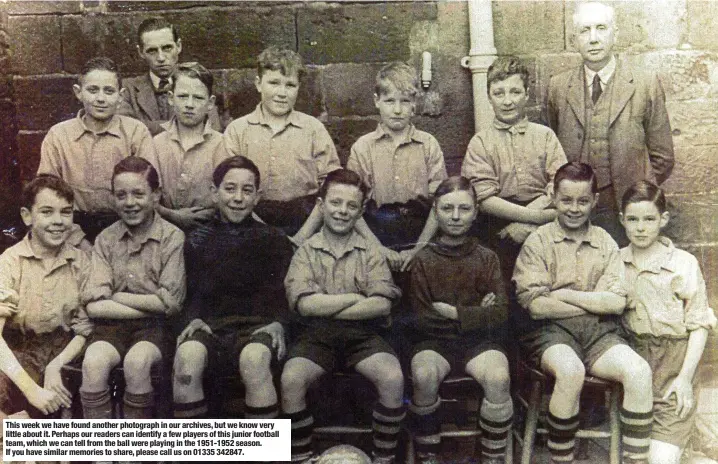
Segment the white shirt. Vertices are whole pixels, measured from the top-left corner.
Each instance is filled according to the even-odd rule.
[[[592,85],[595,75],[598,74],[602,91],[606,88],[610,79],[614,73],[616,69],[616,61],[615,56],[612,55],[610,60],[602,69],[597,72],[590,69],[584,65],[585,71],[585,76],[587,87],[592,93]]]

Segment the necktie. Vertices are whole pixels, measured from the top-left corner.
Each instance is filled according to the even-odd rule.
[[[600,79],[598,74],[597,73],[594,77],[592,84],[592,100],[594,104],[595,104],[601,95],[602,91]]]
[[[169,89],[169,80],[166,78],[160,78],[158,89],[156,93],[156,97],[161,120],[169,120],[169,109],[167,92]]]

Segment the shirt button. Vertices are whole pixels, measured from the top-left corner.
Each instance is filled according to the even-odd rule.
[[[134,275],[130,273],[129,276],[130,278],[134,278]]]
[[[396,175],[394,179],[397,181],[399,180],[399,177],[397,176]]]

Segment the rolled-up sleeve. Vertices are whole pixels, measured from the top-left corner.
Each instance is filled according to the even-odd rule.
[[[100,235],[96,240],[91,256],[89,276],[82,286],[80,301],[82,305],[97,301],[110,299],[115,291],[113,284],[113,277],[112,268],[110,264],[110,251],[111,245],[104,240]]]
[[[317,281],[313,271],[309,254],[311,248],[305,244],[296,251],[291,261],[285,280],[285,289],[290,310],[296,310],[297,304],[300,298],[306,296],[318,293],[325,293]]]
[[[168,241],[167,246],[163,253],[163,264],[158,283],[157,295],[165,305],[167,315],[172,316],[180,313],[186,294],[186,275],[184,257],[184,243],[185,237],[183,232],[179,230],[174,230]]]
[[[325,177],[331,172],[341,168],[341,166],[335,145],[328,132],[322,124],[318,122],[318,127],[314,130],[313,151],[313,156],[316,161],[318,181],[320,185]]]
[[[548,296],[551,291],[551,278],[545,256],[549,252],[543,244],[541,238],[538,234],[533,233],[526,240],[518,256],[513,276],[513,280],[516,285],[517,297],[520,305],[524,308],[529,309],[530,304],[537,298],[543,296]]]
[[[157,162],[157,156],[152,136],[150,132],[144,124],[138,124],[132,136],[132,155],[144,158],[151,163],[157,168],[158,167],[153,164]]]
[[[685,325],[687,330],[691,331],[703,328],[710,330],[715,329],[717,323],[714,311],[709,307],[706,289],[706,285],[700,268],[696,259],[691,256],[691,270],[690,274],[684,281],[684,288],[679,295],[685,303]]]
[[[546,187],[546,194],[549,196],[553,195],[554,186],[553,181],[555,174],[560,167],[567,163],[567,159],[564,151],[557,137],[553,131],[547,131],[546,149],[547,153],[546,162],[546,172],[548,179]]]
[[[401,295],[401,291],[395,284],[392,278],[391,273],[385,258],[377,249],[369,248],[367,251],[367,283],[365,291],[367,297],[377,296],[381,296],[393,301],[398,300]]]
[[[443,153],[437,140],[432,136],[427,144],[428,156],[427,155],[428,176],[429,183],[428,188],[429,192],[432,196],[442,181],[444,181],[448,176]]]
[[[16,289],[17,274],[20,268],[19,262],[9,257],[7,253],[0,256],[0,317],[12,317],[17,309],[19,301],[19,294]]]
[[[500,183],[499,176],[495,168],[490,161],[486,148],[480,134],[476,134],[471,140],[468,146],[466,154],[462,165],[461,174],[470,180],[476,192],[476,197],[478,202],[482,202],[488,198],[498,194],[500,190]]]
[[[608,258],[608,262],[601,277],[599,279],[595,287],[594,291],[599,292],[604,291],[608,291],[622,297],[626,297],[627,293],[625,272],[625,268],[617,245],[614,242],[607,245]]]

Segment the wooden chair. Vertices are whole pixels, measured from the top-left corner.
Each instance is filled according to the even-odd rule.
[[[553,379],[547,375],[523,361],[518,361],[518,377],[524,381],[515,383],[529,384],[529,396],[527,401],[520,393],[516,395],[517,400],[526,408],[526,414],[523,438],[518,438],[522,446],[521,464],[530,464],[537,433],[547,435],[548,431],[544,428],[539,428],[539,418],[548,408],[548,393],[553,384]],[[576,435],[576,439],[587,439],[600,438],[609,439],[609,464],[620,464],[620,441],[621,437],[619,411],[620,384],[587,375],[584,382],[583,391],[593,390],[600,392],[608,403],[609,427],[608,431],[588,429],[579,429]]]

